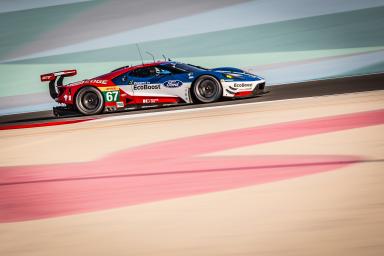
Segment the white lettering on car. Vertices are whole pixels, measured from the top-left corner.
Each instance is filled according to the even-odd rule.
[[[155,103],[159,102],[159,99],[143,99],[142,102],[145,103]]]
[[[149,84],[139,85],[135,84],[133,88],[135,90],[151,90],[160,89],[160,84]]]
[[[237,88],[252,87],[252,83],[234,83],[233,87]]]
[[[100,80],[94,79],[89,81],[91,82],[89,83],[93,83],[104,84],[106,85],[108,81],[106,80]]]

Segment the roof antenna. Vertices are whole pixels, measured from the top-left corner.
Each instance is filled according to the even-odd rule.
[[[136,44],[137,49],[141,59],[143,65],[144,65],[143,56],[142,58],[141,50],[138,44]]]
[[[155,59],[153,54],[147,51],[146,52],[148,55],[152,56],[153,62],[155,62]]]

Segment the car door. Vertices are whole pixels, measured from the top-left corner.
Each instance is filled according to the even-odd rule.
[[[124,85],[119,86],[125,91],[136,98],[138,103],[151,103],[160,102],[155,98],[161,98],[161,102],[175,102],[175,98],[180,98],[184,101],[188,101],[188,94],[187,92],[189,87],[185,88],[185,81],[188,75],[187,74],[175,73],[160,66],[152,66],[150,67],[145,67],[136,69],[125,74],[124,79]]]
[[[191,83],[192,79],[188,73],[184,72],[176,71],[168,67],[159,65],[155,67],[156,69],[156,76],[151,79],[151,83],[160,84],[162,89],[162,94],[166,95],[170,97],[176,97],[181,98],[184,102],[189,102],[189,90]]]
[[[133,95],[136,96],[149,97],[162,96],[161,84],[156,82],[156,71],[155,67],[143,67],[145,68],[140,68],[132,71],[127,74],[127,78],[128,82],[132,87]]]

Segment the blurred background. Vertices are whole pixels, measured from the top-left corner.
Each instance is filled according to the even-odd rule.
[[[380,72],[384,71],[384,0],[252,0],[146,0],[134,1],[112,0],[19,0],[7,1],[1,0],[0,7],[0,115],[45,110],[49,109],[55,104],[49,95],[47,86],[39,81],[39,74],[67,69],[77,68],[79,75],[66,81],[73,81],[100,75],[120,66],[140,63],[135,44],[139,43],[143,51],[150,51],[159,60],[163,54],[175,60],[209,67],[226,66],[240,67],[265,77],[269,85],[334,77]],[[151,61],[151,56],[144,54],[145,61]]]

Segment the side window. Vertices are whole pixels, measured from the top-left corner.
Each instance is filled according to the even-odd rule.
[[[116,77],[113,79],[112,80],[114,84],[118,85],[122,85],[126,84],[128,79],[127,77],[127,73],[125,73],[121,75]]]
[[[152,77],[156,75],[156,71],[155,67],[148,67],[144,68],[141,68],[134,70],[129,73],[129,76],[143,78]]]
[[[170,65],[162,65],[158,67],[161,70],[167,71],[172,74],[180,74],[185,73],[187,72],[181,69],[179,69]]]

